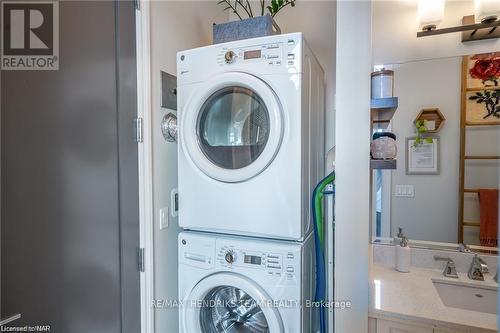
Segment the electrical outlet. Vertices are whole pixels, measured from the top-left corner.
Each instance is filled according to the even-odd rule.
[[[164,207],[166,208],[161,208],[159,213],[160,215],[160,230],[168,228],[169,224],[169,211],[168,207]]]
[[[409,198],[413,198],[415,194],[414,191],[414,185],[396,185],[395,188],[394,196],[397,197]]]

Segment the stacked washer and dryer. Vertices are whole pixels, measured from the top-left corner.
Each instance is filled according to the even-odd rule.
[[[184,333],[249,332],[292,333],[313,331],[312,308],[308,304],[314,297],[314,273],[315,261],[310,200],[315,186],[324,175],[324,72],[300,32],[232,42],[178,52],[179,156],[178,168],[179,184],[179,225],[186,230],[179,234],[179,267],[180,331]]]

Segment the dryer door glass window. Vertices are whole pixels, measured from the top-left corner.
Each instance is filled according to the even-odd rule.
[[[268,111],[264,102],[255,92],[247,88],[239,87],[228,87],[220,90],[211,95],[203,105],[198,117],[197,132],[200,147],[206,157],[214,164],[225,169],[238,169],[248,166],[258,158],[263,151],[269,138],[270,122]]]
[[[200,323],[203,333],[217,333],[221,332],[238,333],[268,333],[270,332],[268,323],[262,310],[255,300],[244,291],[238,288],[230,286],[219,286],[209,291],[202,302],[202,307],[200,311]]]

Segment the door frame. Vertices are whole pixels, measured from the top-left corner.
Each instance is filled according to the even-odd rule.
[[[140,273],[141,309],[141,333],[147,333],[154,332],[155,313],[151,303],[154,298],[154,263],[153,220],[154,214],[153,210],[152,159],[152,120],[151,97],[150,32],[150,2],[143,0],[136,0],[138,5],[136,9],[136,35],[137,63],[137,102],[138,118],[142,120],[142,143],[138,143],[139,173],[140,241],[140,246],[144,251],[143,263],[144,271]]]

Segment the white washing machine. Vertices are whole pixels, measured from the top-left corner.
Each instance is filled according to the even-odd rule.
[[[290,333],[313,332],[311,319],[313,308],[306,302],[312,300],[314,290],[313,271],[314,265],[314,244],[312,235],[302,243],[259,239],[198,232],[181,232],[179,236],[179,265],[180,333],[217,333],[221,332],[260,333]]]
[[[319,63],[307,45],[301,32],[214,45],[181,52],[177,54],[178,72],[179,141],[178,175],[179,179],[179,225],[187,229],[295,240],[303,240],[311,229],[309,208],[312,190],[324,174],[324,73]]]

